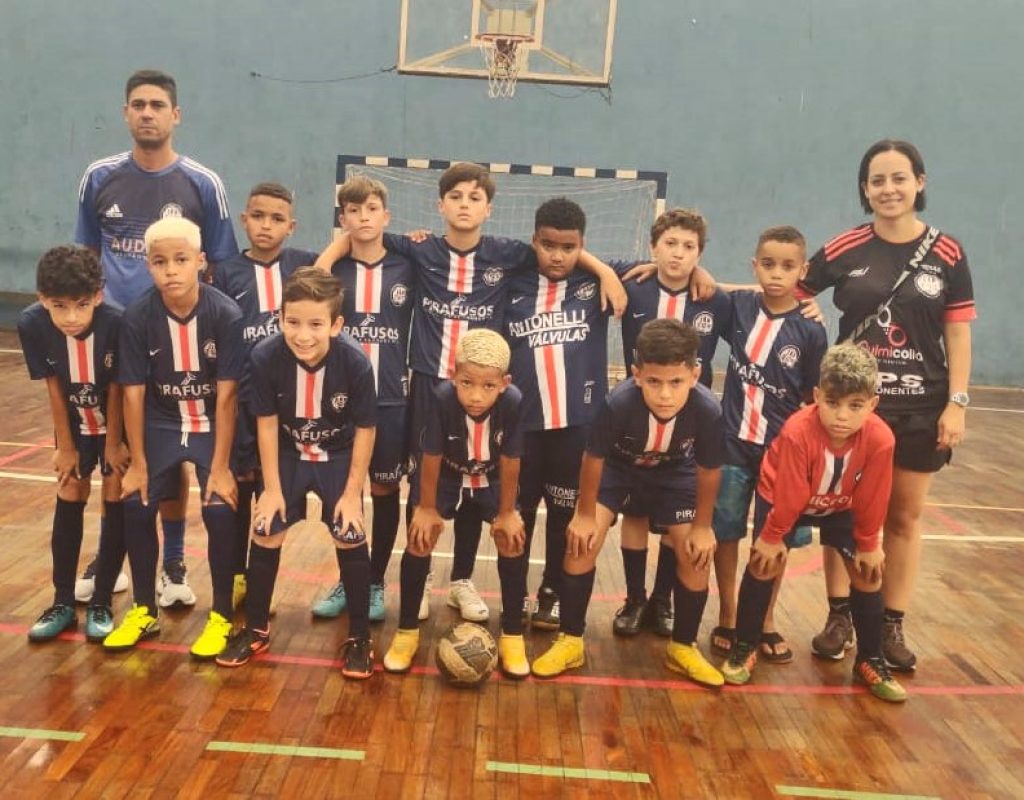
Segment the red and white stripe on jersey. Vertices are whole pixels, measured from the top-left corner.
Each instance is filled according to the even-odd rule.
[[[69,376],[71,384],[87,384],[96,385],[96,376],[94,356],[95,335],[91,334],[83,340],[68,336],[66,340],[68,354]],[[87,435],[99,435],[105,433],[105,420],[102,409],[76,406],[80,422],[80,432]]]
[[[663,453],[668,451],[674,429],[676,418],[674,417],[667,422],[662,422],[652,414],[649,414],[648,429],[648,436],[645,445],[645,453]]]
[[[470,461],[485,462],[491,459],[490,447],[490,416],[479,423],[467,415],[465,418],[468,432],[467,441],[467,456]],[[490,486],[486,474],[468,474],[463,476],[463,488],[478,489]]]
[[[325,366],[311,373],[300,365],[296,365],[296,394],[295,417],[299,419],[319,419],[322,415],[322,398]],[[299,443],[300,455],[300,460],[311,461],[324,461],[328,459],[327,453],[317,443]]]
[[[818,498],[835,497],[842,494],[843,481],[851,459],[835,455],[829,448],[824,448],[822,461],[823,467],[814,496],[803,513],[810,515],[826,515],[836,510],[836,505],[832,503],[813,502]]]
[[[847,231],[835,237],[824,246],[826,261],[833,261],[843,253],[868,241],[874,236],[873,228],[869,223]]]
[[[942,233],[934,243],[933,248],[936,253],[951,267],[955,266],[962,258],[962,251],[959,244],[951,237]]]
[[[754,384],[747,384],[744,389],[742,415],[739,434],[739,439],[757,444],[764,444],[767,432],[767,420],[763,412],[765,396],[764,389]],[[775,340],[784,323],[784,318],[769,319],[762,309],[758,314],[744,347],[749,363],[764,367]]]
[[[253,265],[254,272],[257,289],[260,312],[269,312],[276,311],[280,308],[282,293],[282,283],[279,263],[275,262],[269,266]]]
[[[442,338],[438,377],[446,378],[454,373],[456,352],[459,340],[469,328],[467,320],[444,319],[442,326]],[[447,284],[448,291],[461,295],[466,295],[472,292],[475,269],[475,252],[463,255],[451,251]]]
[[[354,311],[358,314],[377,314],[381,313],[382,293],[382,267],[369,268],[364,264],[356,262],[356,275],[354,303]],[[376,387],[379,393],[380,385],[380,344],[375,342],[360,342],[360,346],[370,361],[372,366]]]
[[[657,314],[657,318],[662,319],[674,319],[683,322],[686,302],[686,292],[682,292],[678,294],[672,294],[660,288]]]
[[[182,324],[169,317],[167,319],[173,355],[173,367],[176,372],[194,372],[200,369],[197,320],[194,316],[188,323]],[[177,401],[182,422],[181,431],[188,433],[210,432],[210,421],[206,411],[206,401],[200,397]]]
[[[534,350],[535,367],[545,429],[560,429],[567,425],[567,394],[565,348],[563,344],[552,344],[539,347]],[[548,313],[562,310],[568,281],[553,282],[542,275],[538,275],[538,289],[536,307],[536,314]]]

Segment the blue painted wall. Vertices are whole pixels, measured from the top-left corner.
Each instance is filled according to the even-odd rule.
[[[772,223],[798,224],[814,244],[862,220],[855,188],[856,166],[866,145],[883,136],[910,138],[924,152],[930,178],[928,219],[963,240],[972,264],[981,317],[975,325],[975,383],[1024,385],[1024,338],[1014,321],[1024,304],[1017,259],[1024,250],[1021,86],[1024,76],[1019,37],[1024,11],[1014,0],[903,0],[626,0],[620,1],[610,100],[597,91],[524,85],[513,101],[489,101],[482,81],[403,76],[390,72],[353,80],[331,80],[392,67],[397,59],[398,1],[313,0],[289,5],[262,0],[212,3],[189,0],[160,5],[119,0],[3,3],[0,63],[0,291],[31,291],[38,253],[73,233],[77,183],[87,162],[129,147],[120,114],[124,78],[138,67],[157,66],[177,76],[184,117],[176,146],[221,172],[237,212],[251,183],[277,178],[298,190],[299,242],[313,245],[326,237],[336,154],[366,152],[544,163],[634,166],[670,172],[669,203],[698,205],[713,225],[705,262],[724,279],[744,279],[756,232]]]

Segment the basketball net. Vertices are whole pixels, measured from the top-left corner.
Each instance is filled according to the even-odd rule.
[[[526,59],[526,49],[522,46],[532,41],[532,37],[508,34],[482,34],[477,36],[477,45],[483,55],[488,71],[488,93],[490,98],[510,98],[514,96],[518,77]]]

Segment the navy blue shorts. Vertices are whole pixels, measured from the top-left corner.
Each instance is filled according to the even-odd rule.
[[[259,462],[257,440],[257,426],[256,419],[252,413],[247,402],[239,400],[237,408],[236,427],[231,459],[232,469],[236,475],[241,475],[259,470]]]
[[[478,489],[463,488],[461,482],[447,481],[441,479],[438,483],[436,507],[442,519],[452,519],[462,502],[474,502],[481,507],[483,520],[490,522],[496,516],[500,494],[499,486],[496,482],[489,486]],[[409,499],[410,506],[415,507],[419,502],[420,482],[418,473],[412,477]]]
[[[419,462],[422,452],[424,428],[430,416],[430,411],[435,400],[434,389],[446,380],[413,370],[411,377],[409,405],[408,410],[408,444],[409,474],[414,473]]]
[[[385,485],[394,485],[400,482],[401,478],[407,471],[409,444],[407,431],[409,410],[405,404],[392,406],[378,406],[374,448],[369,469],[370,480],[374,483]]]
[[[802,515],[796,522],[793,528],[785,536],[783,540],[788,548],[792,547],[794,533],[800,526],[818,526],[820,531],[820,544],[836,549],[845,559],[852,560],[856,553],[856,544],[853,534],[853,514],[849,510],[824,516],[816,515]],[[772,505],[758,493],[755,493],[754,504],[754,530],[756,538],[763,528]]]
[[[584,425],[559,429],[531,431],[524,434],[520,474],[519,503],[522,508],[535,509],[543,498],[548,508],[557,507],[573,513],[578,496],[580,468],[589,430]]]
[[[105,434],[91,435],[81,433],[76,425],[72,425],[71,431],[73,443],[78,453],[78,480],[87,480],[98,464],[103,477],[112,474],[112,468],[105,462]]]
[[[644,469],[623,468],[607,459],[604,464],[598,498],[598,502],[616,514],[621,513],[627,516],[646,517],[652,527],[667,528],[671,526],[691,524],[695,516],[696,478],[694,474]]]
[[[282,522],[276,514],[269,530],[265,532],[256,531],[257,535],[271,535],[280,533],[306,517],[306,494],[312,490],[320,499],[322,504],[322,521],[330,528],[333,521],[335,507],[343,493],[348,479],[352,451],[347,451],[331,461],[312,462],[282,455],[279,459],[279,474],[286,507],[286,521]]]
[[[213,455],[215,434],[211,432],[187,433],[163,429],[147,428],[144,433],[146,457],[149,479],[148,493],[150,502],[178,498],[182,464],[190,461],[195,467],[201,493],[205,495]]]

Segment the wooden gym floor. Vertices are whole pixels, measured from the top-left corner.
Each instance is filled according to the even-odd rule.
[[[513,682],[495,677],[477,692],[444,686],[433,665],[433,643],[455,614],[443,602],[452,540],[443,536],[435,562],[438,578],[415,669],[409,676],[378,675],[362,684],[342,679],[336,659],[347,622],[312,622],[308,606],[336,577],[327,532],[312,526],[285,545],[270,653],[235,671],[189,661],[186,649],[202,627],[209,595],[204,535],[194,506],[190,513],[187,561],[200,604],[192,611],[164,613],[162,636],[125,655],[106,655],[77,632],[45,645],[29,646],[25,632],[51,600],[49,539],[54,491],[49,471],[51,432],[44,390],[28,381],[14,335],[1,333],[0,368],[7,377],[0,394],[0,533],[4,541],[0,567],[0,793],[4,798],[337,797],[609,798],[700,797],[957,798],[1024,797],[1024,614],[1019,575],[1024,574],[1024,496],[1020,488],[1024,442],[1024,392],[973,389],[968,441],[935,482],[926,513],[923,569],[906,629],[921,666],[906,682],[912,697],[903,707],[888,706],[850,685],[851,660],[827,664],[809,655],[809,641],[826,614],[819,547],[793,553],[777,619],[797,655],[790,666],[761,665],[749,687],[712,692],[678,680],[662,666],[665,641],[646,634],[626,642],[611,636],[611,620],[624,592],[616,537],[601,556],[587,634],[587,665],[557,680]],[[485,535],[475,577],[497,623],[498,587],[493,548]],[[379,658],[397,625],[397,554],[389,568],[388,619],[374,633]],[[87,513],[83,566],[96,548],[97,491]],[[713,594],[701,630],[702,649],[718,612]],[[527,636],[534,655],[545,649],[553,634],[536,632]],[[124,593],[114,598],[118,618],[130,601]],[[540,561],[533,561],[531,589],[539,582]]]

